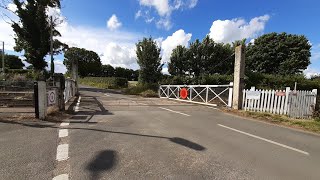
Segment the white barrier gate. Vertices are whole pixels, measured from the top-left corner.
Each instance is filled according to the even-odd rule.
[[[213,106],[218,106],[218,105],[231,107],[232,103],[233,82],[232,84],[232,82],[228,85],[161,85],[159,88],[159,97],[162,98],[166,98],[175,100],[184,101],[200,104],[208,105]],[[187,97],[184,99],[180,97],[180,92],[183,87],[187,90]]]

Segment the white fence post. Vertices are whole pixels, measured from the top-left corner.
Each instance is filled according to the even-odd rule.
[[[229,86],[230,84],[229,90],[228,103],[228,107],[231,108],[232,107],[233,95],[233,82],[230,82]],[[244,106],[240,107],[243,108],[243,107]],[[243,99],[244,102],[244,97]],[[244,96],[244,92],[243,95]],[[239,103],[241,103],[240,101]]]
[[[209,92],[209,88],[210,87],[206,86],[206,98],[205,103],[208,103],[208,98]]]

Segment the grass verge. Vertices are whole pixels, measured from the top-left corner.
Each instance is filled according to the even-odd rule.
[[[124,90],[124,93],[128,95],[138,95],[144,97],[158,97],[157,88],[158,90],[158,85],[144,85],[138,84],[134,86],[132,86]]]
[[[266,113],[255,112],[243,111],[239,111],[228,109],[224,109],[224,111],[228,113],[233,114],[240,116],[247,117],[271,123],[285,126],[294,128],[308,131],[320,134],[320,120],[319,118],[315,119],[296,119],[290,118],[286,116]]]

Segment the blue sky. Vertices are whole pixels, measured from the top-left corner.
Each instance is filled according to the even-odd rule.
[[[61,24],[59,28],[63,36],[61,40],[72,46],[83,47],[97,52],[101,57],[103,64],[109,64],[136,69],[137,67],[134,46],[137,41],[143,37],[147,36],[152,36],[158,43],[162,50],[163,61],[167,62],[173,48],[178,45],[187,45],[196,38],[203,39],[208,33],[215,41],[227,43],[238,39],[247,38],[249,41],[265,33],[274,32],[284,32],[305,35],[313,46],[312,51],[311,66],[304,72],[308,75],[320,72],[320,38],[319,34],[320,30],[318,17],[320,17],[320,1],[316,0],[306,0],[302,1],[294,0],[284,0],[280,1],[272,0],[250,0],[236,1],[226,0],[222,1],[212,0],[109,0],[105,1],[97,0],[86,1],[82,0],[63,0],[61,11],[55,9],[50,11],[52,15],[64,19],[64,23]],[[12,36],[6,35],[12,33],[0,19],[0,40],[4,40],[9,43],[8,50],[11,52],[10,44],[13,45]],[[57,71],[66,71],[61,63],[64,55],[56,56]]]

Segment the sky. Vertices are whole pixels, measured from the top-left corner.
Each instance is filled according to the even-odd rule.
[[[312,45],[311,65],[303,72],[308,76],[320,73],[320,26],[319,22],[320,12],[320,0],[246,0],[238,1],[226,0],[222,1],[214,0],[109,0],[105,1],[99,0],[62,0],[62,9],[49,9],[46,13],[64,21],[57,27],[61,34],[60,40],[72,47],[80,47],[97,52],[103,64],[109,64],[117,66],[135,69],[139,67],[136,62],[135,44],[144,37],[153,37],[161,49],[161,56],[164,63],[168,62],[173,48],[179,45],[187,46],[196,39],[202,39],[207,35],[217,42],[229,43],[236,40],[246,38],[248,42],[266,33],[275,32],[284,32],[302,35],[306,36]],[[14,19],[14,15],[1,8],[0,31],[0,41],[5,41],[5,49],[7,53],[22,55],[13,51],[14,42],[13,38],[14,34],[3,13]],[[67,71],[62,62],[64,54],[55,56],[55,68],[58,73]],[[9,9],[14,10],[15,8],[9,0],[5,0]],[[167,65],[162,71],[167,74]]]

